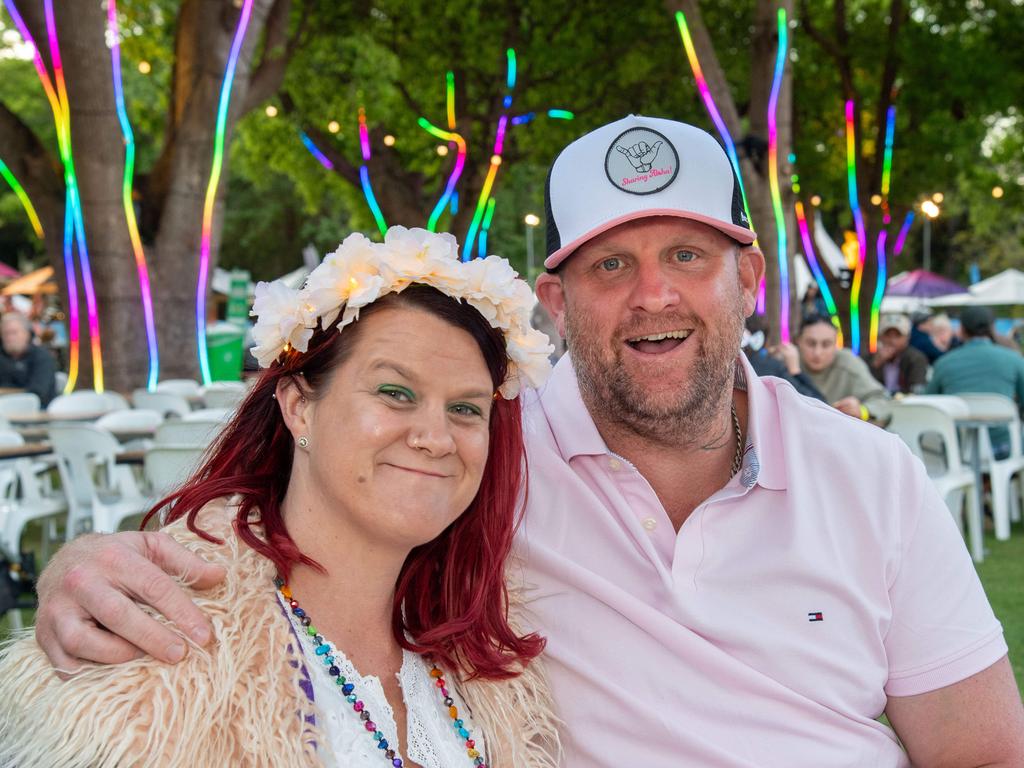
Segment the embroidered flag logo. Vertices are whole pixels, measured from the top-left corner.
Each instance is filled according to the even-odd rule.
[[[809,612],[808,615],[808,621],[813,622],[823,621],[823,616],[822,612]]]

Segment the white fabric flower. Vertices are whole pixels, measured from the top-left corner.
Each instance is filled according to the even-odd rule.
[[[523,386],[540,387],[551,369],[547,358],[553,350],[545,335],[530,327],[529,316],[535,299],[529,285],[520,279],[507,261],[496,255],[461,263],[456,239],[449,234],[396,226],[389,229],[383,243],[374,243],[358,232],[351,235],[308,276],[305,286],[298,292],[281,283],[259,284],[252,314],[259,316],[254,334],[258,345],[253,351],[263,368],[269,366],[290,346],[305,352],[318,320],[324,329],[334,325],[340,330],[358,318],[361,309],[389,293],[396,293],[415,283],[431,286],[451,297],[467,301],[493,327],[503,332],[510,364],[508,377],[498,390],[507,400],[516,397]]]
[[[251,314],[259,316],[252,332],[256,345],[252,352],[262,367],[267,367],[289,346],[301,352],[305,352],[315,327],[317,317],[314,306],[306,300],[301,291],[289,287],[281,281],[271,283],[259,282],[254,290],[255,298]]]

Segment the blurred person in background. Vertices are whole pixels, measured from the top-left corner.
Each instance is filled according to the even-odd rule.
[[[805,319],[797,339],[802,366],[811,381],[833,407],[853,417],[883,423],[887,422],[891,415],[891,403],[888,393],[872,375],[867,363],[848,350],[837,348],[837,331],[830,318],[819,314],[812,314]]]
[[[872,373],[877,380],[882,383],[890,394],[902,393],[906,394],[922,392],[928,380],[929,366],[927,357],[921,352],[910,345],[911,321],[905,314],[882,315],[879,325],[878,347],[869,364]]]
[[[36,394],[44,408],[55,396],[55,384],[56,362],[54,356],[47,350],[33,343],[32,324],[27,317],[17,312],[7,312],[0,319],[0,386],[21,389]]]
[[[992,311],[984,307],[965,307],[961,315],[961,331],[964,341],[962,346],[947,353],[935,363],[932,377],[925,389],[928,394],[996,393],[1014,400],[1019,410],[1024,403],[1024,358],[1021,354],[994,343],[993,316]],[[1010,454],[1010,436],[1006,427],[993,427],[988,430],[993,450],[997,458],[1004,458]]]
[[[929,325],[929,334],[934,345],[944,353],[960,345],[961,341],[955,332],[949,317],[945,314],[938,314],[931,318]]]
[[[935,343],[931,334],[933,318],[928,310],[920,310],[911,315],[911,328],[909,344],[924,354],[931,365],[943,354],[944,350]]]
[[[825,397],[801,369],[799,352],[795,345],[784,342],[769,349],[765,346],[768,338],[769,327],[765,316],[754,314],[747,318],[742,343],[742,349],[755,372],[759,376],[773,376],[788,381],[800,394],[820,400],[825,402]]]

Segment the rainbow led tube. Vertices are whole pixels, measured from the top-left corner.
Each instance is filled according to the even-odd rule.
[[[876,285],[870,310],[869,339],[869,352],[873,353],[877,352],[877,344],[879,320],[881,304],[883,298],[887,280],[886,241],[887,234],[885,230],[881,230],[878,235],[876,243],[877,265],[877,272]]]
[[[810,235],[806,217],[802,202],[796,201],[795,206],[796,218],[806,260],[816,282],[833,324],[837,331],[837,346],[841,348],[844,344],[842,326],[838,316],[838,310],[823,270],[817,258],[812,239]]]
[[[213,161],[204,203],[199,268],[196,291],[196,322],[200,369],[204,385],[209,385],[212,381],[207,353],[206,332],[206,296],[210,265],[213,216],[220,176],[223,164],[226,126],[231,93],[238,59],[252,13],[253,0],[244,0],[240,16],[235,30],[221,87],[215,129]]]
[[[151,290],[147,263],[136,220],[132,197],[135,156],[135,145],[133,132],[126,111],[121,73],[120,36],[116,13],[116,0],[108,0],[107,8],[112,70],[116,109],[125,147],[125,161],[122,185],[122,199],[129,236],[132,246],[143,309],[149,359],[147,387],[150,391],[155,391],[159,375],[159,359]]]
[[[768,106],[767,122],[768,126],[768,162],[770,190],[777,232],[777,258],[779,269],[779,325],[782,343],[790,342],[789,311],[790,295],[789,286],[788,244],[786,222],[782,207],[781,193],[779,183],[777,119],[778,99],[783,77],[788,41],[786,14],[785,9],[779,9],[777,17],[778,48]]]
[[[5,163],[0,158],[0,174],[9,185],[24,209],[34,231],[38,238],[43,239],[44,233],[41,223],[28,195],[26,191]]]
[[[445,131],[437,127],[421,116],[418,120],[418,125],[433,136],[444,141],[453,142],[457,145],[457,156],[441,197],[430,214],[427,227],[428,231],[436,231],[438,221],[449,201],[454,199],[455,189],[464,167],[467,153],[466,141],[457,133]]]
[[[848,100],[845,105],[848,192],[850,205],[856,229],[859,252],[851,288],[850,303],[851,329],[851,350],[857,356],[860,352],[860,318],[859,301],[866,255],[866,235],[863,217],[859,204],[856,175],[856,153],[854,129],[854,104],[852,100]]]

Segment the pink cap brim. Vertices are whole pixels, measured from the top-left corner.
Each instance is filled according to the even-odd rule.
[[[609,230],[624,223],[644,218],[666,216],[696,221],[712,227],[744,245],[751,245],[756,239],[756,233],[749,229],[699,214],[673,209],[648,209],[640,211],[635,211],[610,220],[586,233],[560,248],[545,259],[544,264],[545,268],[551,270],[555,268],[584,243]]]

